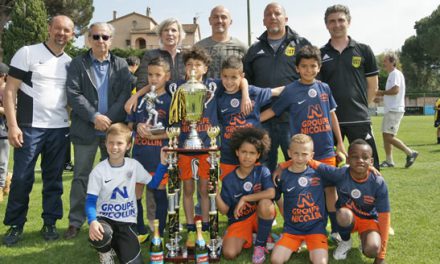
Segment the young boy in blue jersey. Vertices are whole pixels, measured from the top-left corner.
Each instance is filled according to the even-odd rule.
[[[156,124],[162,124],[163,128],[166,128],[168,123],[168,113],[171,101],[171,94],[166,91],[165,87],[170,77],[170,67],[167,61],[160,57],[152,60],[148,63],[148,83],[155,88],[154,109],[149,109],[147,99],[143,97],[139,97],[138,107],[136,111],[128,116],[128,126],[134,131],[134,144],[132,152],[132,157],[141,163],[148,172],[153,175],[156,168],[160,161],[160,157],[161,147],[168,145],[168,138],[165,131],[158,133],[151,130],[152,126],[154,122],[147,123],[151,116],[151,111],[154,110],[157,115]],[[164,179],[159,187],[154,190],[147,188],[146,190],[147,218],[150,223],[150,229],[152,226],[154,218],[159,220],[159,231],[162,236],[166,223],[168,202],[165,187],[168,179]],[[148,233],[143,220],[143,208],[140,196],[137,202],[138,208],[138,217],[137,221],[140,243],[144,242],[148,237]]]
[[[220,165],[221,171],[220,180],[234,170],[239,164],[236,156],[229,146],[229,141],[233,132],[237,129],[243,127],[261,127],[260,118],[260,108],[265,105],[270,104],[272,96],[278,96],[283,91],[284,86],[271,89],[267,88],[259,88],[251,85],[248,89],[249,97],[252,103],[253,109],[248,115],[244,114],[241,109],[242,94],[240,90],[240,85],[245,77],[243,71],[243,65],[242,60],[238,56],[232,55],[225,60],[222,64],[221,75],[222,86],[224,87],[224,92],[220,93],[217,99],[217,103],[218,113],[221,130],[221,148]]]
[[[235,130],[230,140],[230,145],[239,161],[239,166],[223,179],[221,192],[217,192],[216,203],[219,211],[228,217],[228,227],[223,238],[223,247],[222,252],[224,257],[228,259],[235,259],[241,252],[243,248],[250,248],[252,244],[252,233],[257,232],[252,261],[254,263],[263,263],[265,259],[266,247],[266,241],[271,230],[273,220],[275,217],[275,208],[272,200],[275,195],[275,189],[272,181],[270,172],[268,168],[256,164],[261,156],[268,152],[270,145],[270,139],[268,135],[264,130],[251,127],[246,127]]]
[[[101,263],[113,263],[113,253],[115,252],[119,259],[120,263],[143,263],[140,251],[140,245],[137,236],[135,232],[137,215],[136,192],[141,192],[145,183],[151,188],[157,188],[167,170],[165,153],[161,152],[161,162],[157,167],[154,178],[149,174],[139,162],[133,159],[125,157],[125,153],[130,149],[131,143],[131,131],[125,124],[117,123],[110,126],[107,132],[106,141],[105,143],[109,158],[101,162],[94,168],[89,177],[86,201],[86,210],[89,226],[89,240],[91,244],[99,253]]]
[[[383,177],[376,175],[372,170],[373,159],[371,146],[364,139],[357,139],[349,145],[347,163],[350,167],[337,168],[318,163],[312,164],[318,174],[335,184],[338,191],[338,199],[336,204],[337,210],[337,221],[339,225],[339,232],[342,240],[332,255],[338,260],[346,259],[348,251],[351,249],[352,243],[350,236],[350,232],[358,232],[361,240],[361,246],[363,254],[370,258],[374,258],[374,264],[385,263],[385,257],[390,225],[390,207],[387,186]]]
[[[273,116],[282,114],[284,111],[288,111],[290,115],[289,123],[291,135],[300,133],[309,135],[313,139],[315,159],[335,167],[336,163],[336,158],[334,148],[334,137],[336,140],[336,153],[345,157],[346,153],[337,118],[335,111],[336,109],[336,103],[332,95],[331,90],[326,83],[320,82],[315,79],[320,70],[321,62],[321,57],[319,49],[313,46],[305,46],[297,53],[295,62],[297,70],[300,75],[300,79],[288,85],[281,94],[275,105],[261,113],[261,121],[265,121]],[[329,214],[332,225],[332,236],[336,236],[337,229],[336,226],[335,202],[337,198],[335,187],[330,186],[325,188],[327,209]],[[291,161],[281,165],[282,168],[290,167]]]
[[[279,195],[283,195],[284,200],[283,209],[284,223],[283,232],[280,239],[276,244],[272,252],[271,259],[271,263],[284,263],[288,261],[292,253],[297,251],[303,242],[305,242],[309,251],[311,263],[328,263],[328,250],[326,231],[327,217],[325,207],[324,184],[320,177],[316,174],[315,170],[308,166],[308,162],[313,158],[314,152],[314,145],[311,137],[304,134],[296,134],[291,139],[288,152],[292,162],[288,168],[282,171],[278,185]]]

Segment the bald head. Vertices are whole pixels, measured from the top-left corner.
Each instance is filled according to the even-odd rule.
[[[277,8],[281,10],[282,14],[285,16],[287,15],[284,7],[280,4],[276,2],[272,2],[268,4],[265,8],[264,13],[266,13],[269,9],[273,8]]]
[[[286,31],[286,27],[288,20],[285,10],[279,3],[273,2],[268,4],[264,10],[264,16],[263,23],[267,30],[268,38],[271,39],[280,39],[285,36]]]

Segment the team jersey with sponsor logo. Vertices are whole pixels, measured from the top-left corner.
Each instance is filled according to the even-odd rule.
[[[315,159],[320,160],[334,156],[334,145],[332,127],[332,122],[330,112],[335,110],[336,104],[332,96],[331,90],[327,84],[320,82],[315,82],[310,85],[305,85],[298,81],[294,82],[286,86],[276,103],[271,106],[277,116],[282,114],[286,110],[289,114],[289,123],[291,135],[294,135],[299,133],[306,134],[312,137],[314,143]]]
[[[57,56],[43,43],[34,45],[26,46],[19,49],[11,60],[10,66],[9,75],[17,79],[22,81],[17,94],[17,121],[19,126],[23,127],[46,128],[63,128],[69,126],[67,108],[66,84],[67,73],[66,66],[71,62],[71,57],[64,53]]]
[[[168,144],[168,139],[154,139],[152,140],[140,137],[135,131],[133,131],[134,137],[134,142],[132,154],[132,157],[141,163],[147,171],[151,173],[155,171],[160,162],[160,151],[162,147]],[[171,96],[167,91],[157,97],[155,104],[155,109],[158,114],[158,122],[162,123],[163,127],[168,127],[168,116],[171,100]],[[128,122],[139,123],[145,123],[148,119],[149,115],[144,102],[144,104],[140,106],[142,100],[141,96],[138,101],[138,109],[127,117]]]
[[[361,181],[351,177],[349,171],[349,167],[337,168],[321,164],[316,170],[319,174],[327,180],[333,182],[336,186],[338,194],[338,200],[336,204],[337,208],[345,207],[351,209],[352,212],[361,218],[378,220],[378,213],[390,212],[390,206],[387,186],[382,176],[377,176],[370,172],[369,173],[367,178]]]
[[[103,217],[114,220],[119,222],[136,223],[137,213],[137,207],[135,189],[136,183],[148,184],[152,179],[151,175],[147,172],[139,162],[133,159],[125,158],[123,166],[117,167],[112,167],[107,159],[99,163],[92,171],[89,177],[87,192],[89,194],[98,196],[96,207],[97,217]]]
[[[234,94],[229,94],[225,92],[220,93],[217,99],[218,115],[221,128],[221,162],[228,164],[238,165],[238,160],[234,152],[230,149],[229,142],[232,134],[237,128],[248,127],[261,127],[260,118],[260,107],[261,107],[271,102],[271,98],[272,94],[270,89],[260,88],[253,86],[249,86],[249,96],[253,106],[252,112],[246,116],[241,112],[241,108],[242,92],[240,91]]]
[[[284,201],[284,225],[283,232],[291,234],[301,235],[312,234],[326,234],[327,217],[325,207],[325,200],[323,187],[323,183],[320,176],[316,174],[315,170],[309,167],[305,171],[300,173],[296,173],[292,172],[287,169],[283,170],[280,180],[278,190],[280,190],[283,195]]]
[[[222,187],[220,195],[222,199],[229,207],[227,215],[228,219],[228,225],[247,219],[250,216],[256,211],[256,203],[248,203],[241,216],[237,220],[234,216],[234,210],[241,197],[269,189],[274,187],[269,169],[263,166],[255,166],[251,172],[246,178],[242,179],[237,175],[236,170],[225,176],[222,182]]]

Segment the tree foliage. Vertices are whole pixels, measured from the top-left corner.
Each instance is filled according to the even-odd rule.
[[[2,36],[2,46],[4,53],[4,62],[9,63],[12,57],[18,49],[25,45],[29,45],[44,41],[47,37],[47,14],[43,0],[16,0],[10,15],[11,21],[7,25]]]
[[[49,18],[58,15],[65,15],[69,17],[74,21],[75,27],[75,34],[78,36],[84,33],[87,28],[87,26],[92,18],[94,10],[93,4],[93,0],[44,0]]]
[[[403,45],[401,59],[403,67],[403,72],[406,78],[408,89],[413,92],[428,91],[436,91],[440,90],[440,4],[435,11],[431,15],[421,19],[415,23],[416,35],[408,38]]]

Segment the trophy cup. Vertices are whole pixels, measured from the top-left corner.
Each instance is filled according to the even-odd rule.
[[[155,103],[158,102],[156,90],[156,86],[152,85],[151,88],[150,92],[146,93],[142,99],[139,105],[138,110],[139,111],[144,104],[145,102],[145,108],[148,114],[148,118],[146,122],[147,125],[149,125],[149,129],[151,133],[155,135],[163,133],[165,129],[162,123],[158,122],[158,118],[159,114],[155,108]]]

